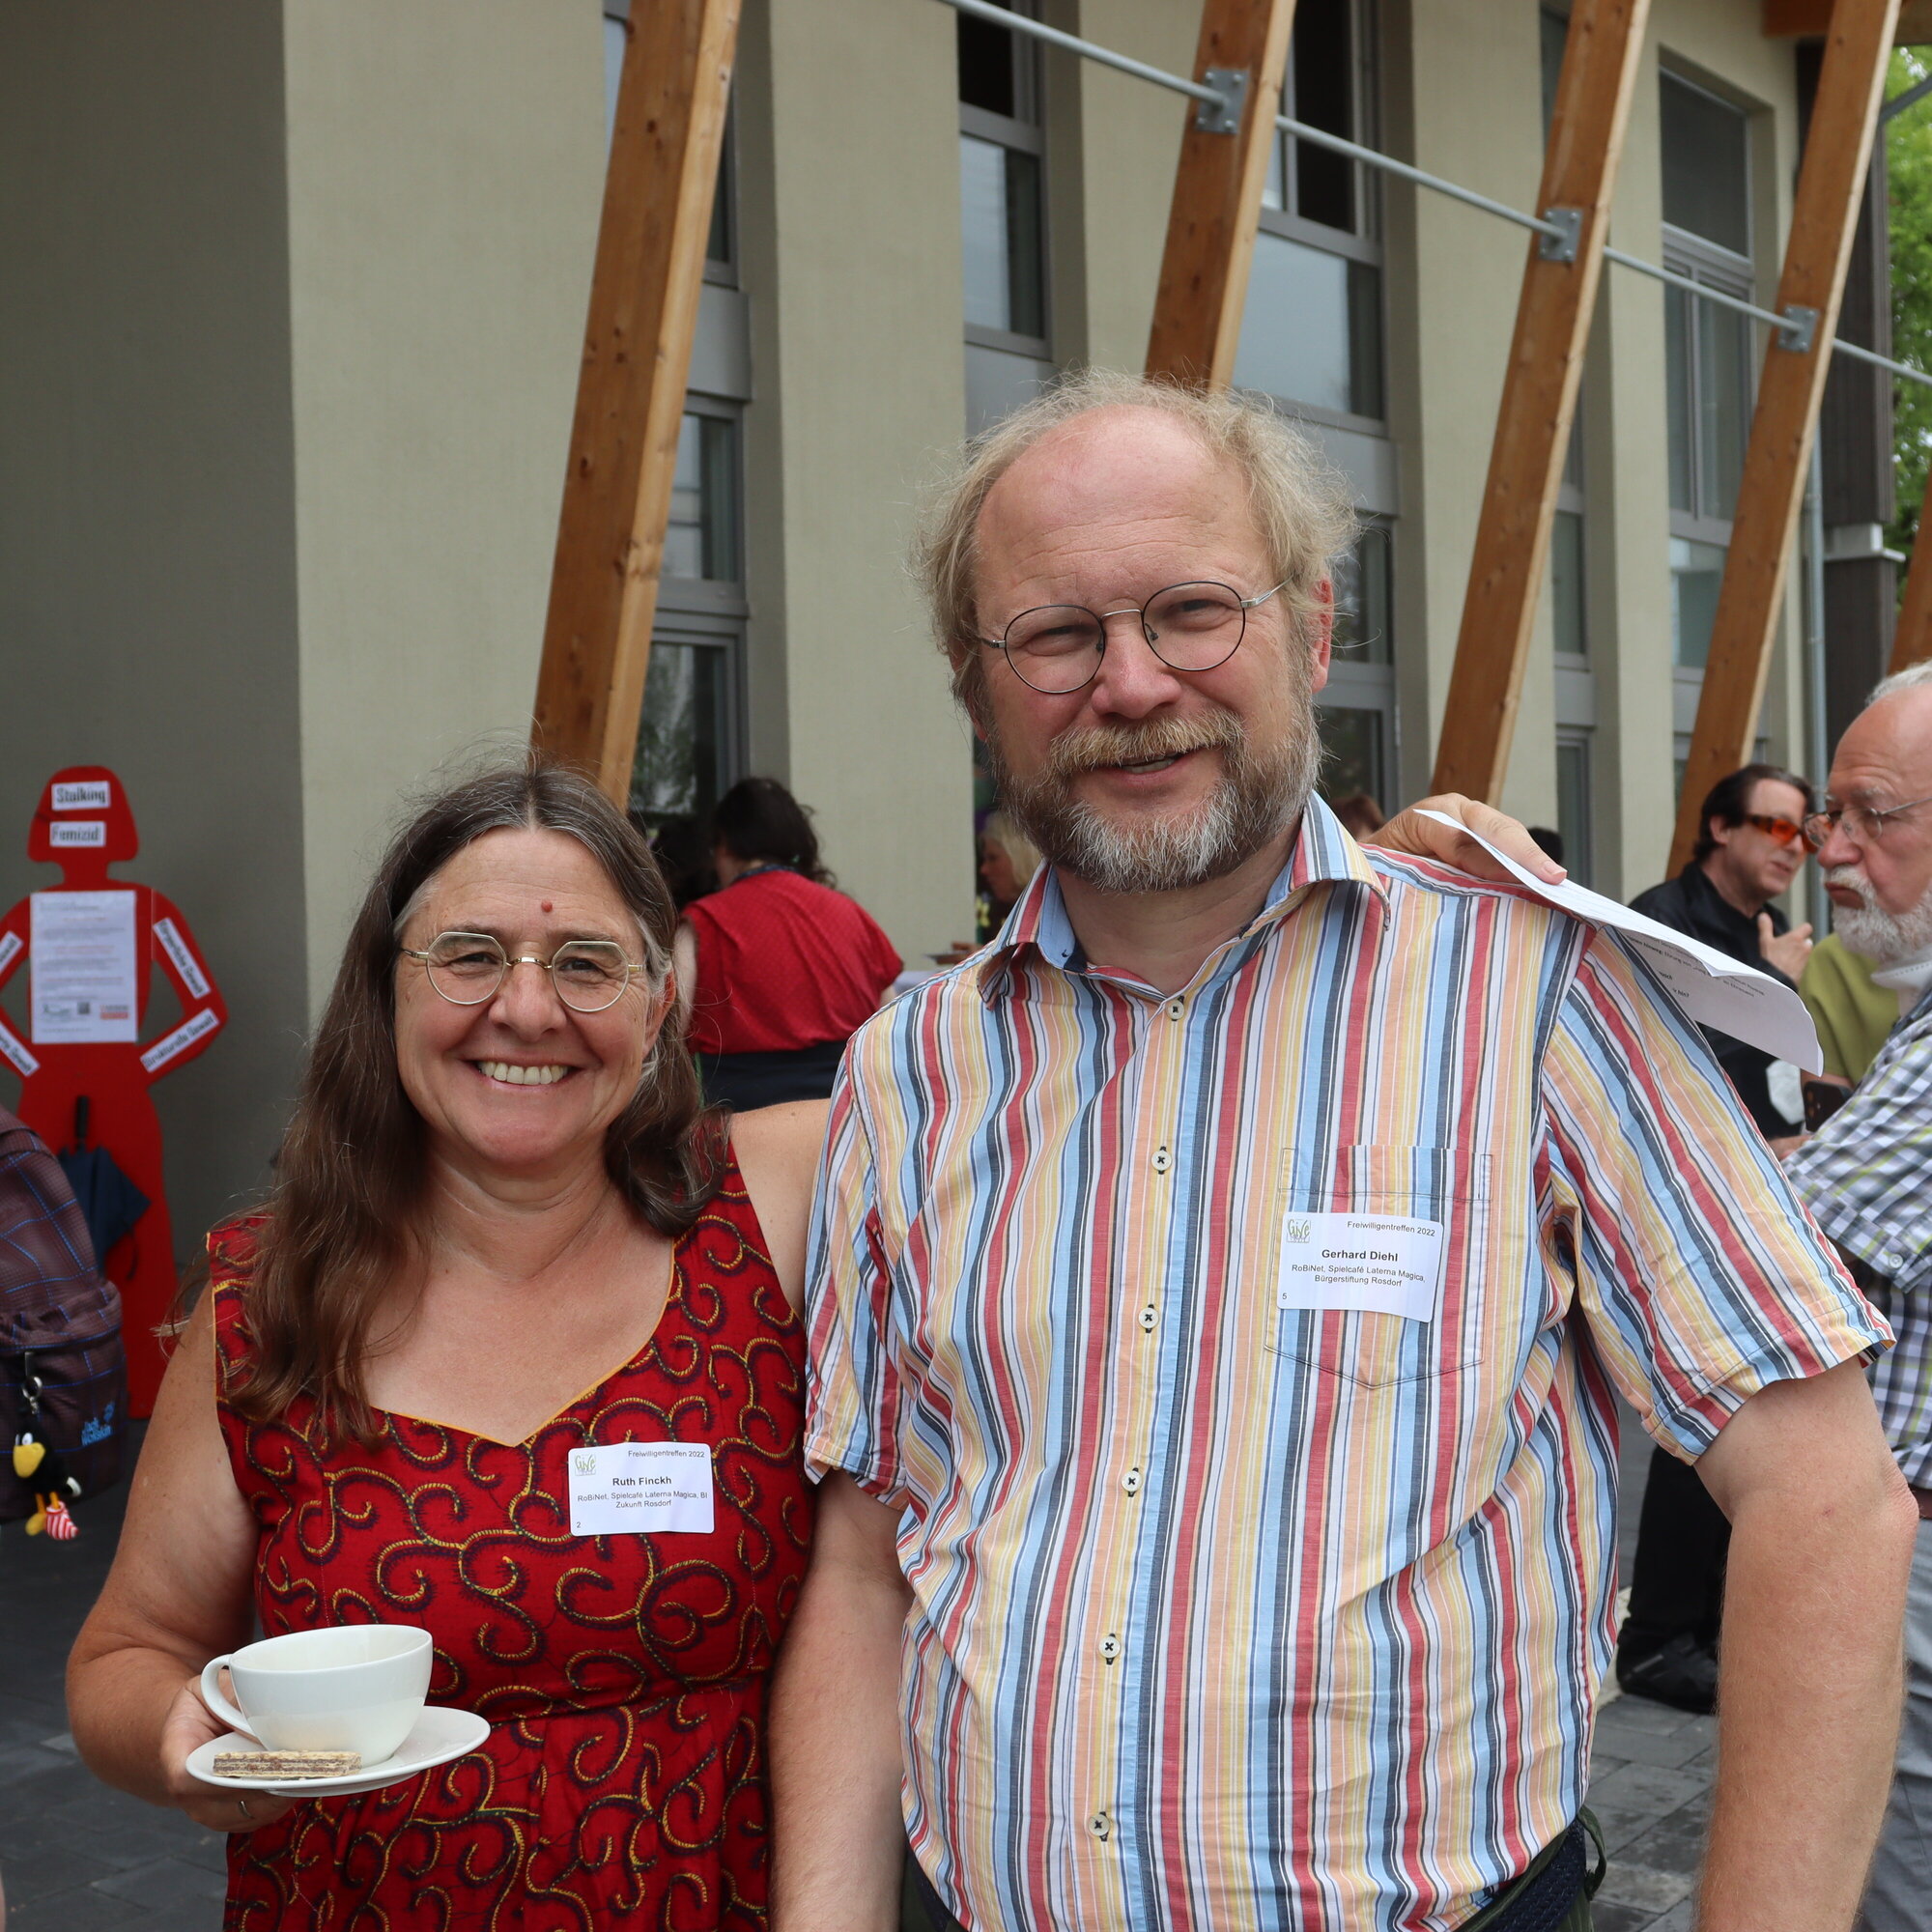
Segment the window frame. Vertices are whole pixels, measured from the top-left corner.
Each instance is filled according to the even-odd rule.
[[[1030,37],[1013,34],[1015,116],[1005,116],[958,99],[958,133],[1013,152],[1028,154],[1037,161],[1038,185],[1038,275],[1041,331],[1038,335],[994,328],[961,319],[966,344],[1042,360],[1052,360],[1051,343],[1054,326],[1050,268],[1052,256],[1051,217],[1039,43]],[[1037,18],[1037,0],[1006,0],[1006,10],[1025,18]],[[992,31],[1002,31],[995,22],[983,21]]]
[[[1356,228],[1346,231],[1300,214],[1293,205],[1298,193],[1297,136],[1277,128],[1270,156],[1268,179],[1278,167],[1283,205],[1272,206],[1264,199],[1258,217],[1262,232],[1371,268],[1377,272],[1374,322],[1378,365],[1375,384],[1383,404],[1379,415],[1334,410],[1290,395],[1276,398],[1309,421],[1378,437],[1388,436],[1389,296],[1380,175],[1363,163],[1351,160]],[[1339,0],[1350,12],[1351,59],[1350,91],[1352,139],[1363,146],[1378,146],[1378,121],[1376,0]],[[1293,101],[1295,90],[1294,50],[1291,41],[1282,99]]]

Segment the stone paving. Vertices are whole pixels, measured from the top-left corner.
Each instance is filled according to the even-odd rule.
[[[75,1511],[82,1535],[65,1547],[29,1542],[14,1523],[0,1527],[0,1632],[6,1632],[6,1663],[0,1670],[0,1864],[10,1910],[6,1932],[219,1932],[225,1869],[222,1836],[100,1785],[78,1762],[68,1733],[61,1684],[66,1654],[109,1565],[126,1486]],[[1598,1932],[1690,1932],[1694,1877],[1709,1809],[1716,1723],[1635,1698],[1615,1698],[1600,1714],[1590,1802],[1604,1828],[1611,1867],[1594,1907]],[[1627,1573],[1649,1444],[1626,1417],[1622,1554]]]

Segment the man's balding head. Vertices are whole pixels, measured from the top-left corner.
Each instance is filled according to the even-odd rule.
[[[1834,909],[1834,928],[1846,947],[1887,967],[1932,952],[1932,663],[1923,663],[1885,680],[1840,740],[1828,783],[1828,807],[1855,809],[1819,849],[1819,862]],[[1912,809],[1876,820],[1876,829],[1861,833],[1856,808],[1882,814],[1907,805]]]

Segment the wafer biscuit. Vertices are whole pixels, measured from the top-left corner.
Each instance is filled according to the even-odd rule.
[[[213,1768],[216,1776],[295,1780],[336,1776],[355,1773],[361,1769],[361,1754],[355,1751],[315,1751],[235,1750],[216,1753]]]

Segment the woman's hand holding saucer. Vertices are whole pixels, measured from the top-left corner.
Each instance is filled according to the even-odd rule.
[[[161,1748],[169,1799],[203,1828],[225,1833],[246,1832],[278,1819],[299,1801],[260,1791],[243,1793],[211,1786],[188,1775],[185,1765],[191,1750],[226,1734],[227,1727],[208,1711],[192,1680],[184,1683],[163,1721]]]

